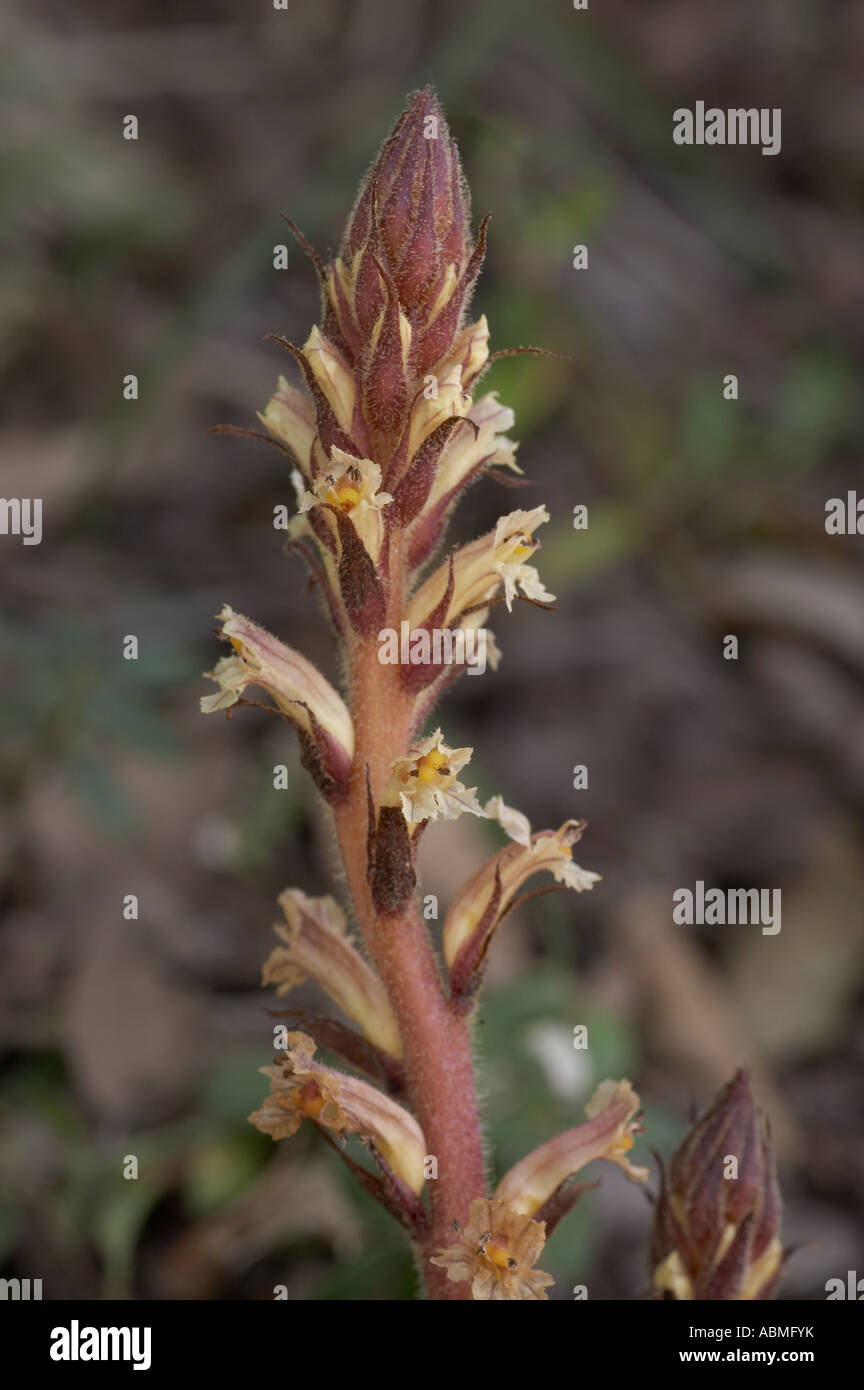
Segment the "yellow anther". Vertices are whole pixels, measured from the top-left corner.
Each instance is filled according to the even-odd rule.
[[[329,489],[327,500],[345,510],[349,510],[360,502],[361,495],[357,488],[345,484]]]
[[[507,1242],[500,1238],[495,1238],[486,1245],[485,1253],[490,1260],[497,1266],[502,1269],[507,1267],[511,1262]]]
[[[520,535],[519,542],[513,552],[514,557],[519,559],[527,557],[533,553],[535,544],[533,536],[529,533],[525,532]]]
[[[325,1099],[316,1082],[310,1080],[295,1092],[294,1100],[296,1107],[309,1117],[316,1118],[321,1112],[325,1104]]]
[[[446,756],[439,749],[434,749],[419,759],[417,767],[417,775],[419,782],[430,783],[434,781],[438,775],[440,769],[446,765]]]

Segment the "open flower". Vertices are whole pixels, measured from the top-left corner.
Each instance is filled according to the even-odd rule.
[[[381,510],[394,500],[388,492],[380,491],[381,473],[380,466],[371,460],[355,458],[338,447],[332,446],[329,469],[318,474],[310,490],[303,488],[299,496],[299,511],[301,515],[323,504],[322,514],[331,532],[334,550],[340,545],[339,531],[336,521],[329,508],[335,507],[351,520],[373,563],[378,562],[384,534],[384,520]]]
[[[440,729],[433,734],[416,742],[405,755],[394,760],[379,806],[370,819],[367,853],[368,878],[375,906],[381,916],[402,912],[416,888],[415,856],[419,840],[427,822],[438,818],[455,819],[467,812],[481,817],[485,814],[476,798],[476,788],[466,788],[458,779],[458,774],[473,753],[471,748],[455,749],[445,745]]]
[[[252,1124],[275,1140],[292,1136],[305,1118],[341,1136],[354,1133],[370,1141],[396,1175],[418,1195],[424,1184],[425,1139],[417,1122],[409,1112],[367,1082],[333,1069],[315,1060],[315,1042],[303,1032],[288,1033],[287,1056],[273,1066],[259,1069],[271,1080],[271,1090],[262,1107],[249,1117]]]
[[[464,1229],[458,1229],[458,1240],[431,1258],[431,1263],[444,1269],[452,1282],[471,1282],[473,1299],[477,1301],[547,1300],[546,1288],[554,1282],[551,1276],[534,1268],[545,1243],[545,1224],[514,1211],[505,1200],[497,1197],[493,1199],[478,1198],[471,1203],[469,1221]]]
[[[545,506],[540,506],[529,511],[518,510],[500,518],[494,531],[457,550],[449,561],[434,571],[410,601],[406,615],[412,628],[420,627],[434,612],[437,626],[451,626],[470,608],[479,607],[495,598],[502,591],[509,610],[518,592],[541,603],[555,600],[543,587],[536,568],[525,562],[539,547],[534,538],[534,530],[549,519]],[[451,580],[451,570],[453,578],[452,592],[444,610],[444,603]]]
[[[530,511],[517,511],[499,519],[494,535],[495,566],[503,585],[506,605],[509,611],[518,592],[531,599],[541,602],[554,602],[555,596],[546,592],[535,567],[525,563],[525,559],[534,553],[538,546],[534,539],[533,533],[536,527],[549,519],[545,507],[541,506]]]
[[[263,967],[262,984],[278,984],[278,994],[283,996],[311,976],[350,1019],[358,1024],[373,1045],[397,1059],[402,1055],[402,1042],[397,1023],[384,986],[347,934],[344,913],[331,896],[312,898],[299,890],[287,888],[278,899],[285,917],[285,924],[277,924],[274,929],[286,945],[274,949]]]
[[[393,761],[390,778],[382,797],[382,806],[387,807],[401,806],[406,822],[413,824],[429,819],[455,819],[467,812],[482,817],[485,813],[476,798],[476,788],[467,789],[458,779],[458,774],[470,759],[473,750],[469,748],[453,749],[444,744],[440,729],[429,737],[419,740],[405,755]]]
[[[299,1031],[287,1034],[289,1053],[285,1062],[258,1070],[271,1079],[271,1090],[262,1107],[249,1117],[251,1123],[275,1140],[291,1137],[296,1133],[304,1119],[313,1120],[320,1125],[339,1133],[350,1128],[347,1118],[340,1105],[338,1081],[324,1074],[312,1075],[305,1063],[314,1056],[315,1045],[312,1039]]]
[[[628,1080],[619,1082],[603,1081],[585,1107],[588,1122],[557,1136],[528,1155],[510,1170],[499,1184],[496,1195],[507,1202],[513,1210],[533,1217],[569,1178],[594,1159],[605,1159],[621,1167],[634,1182],[647,1181],[650,1169],[631,1165],[628,1155],[635,1137],[641,1130],[636,1118],[641,1103]]]
[[[353,754],[353,728],[348,710],[340,696],[306,659],[280,642],[265,630],[225,605],[218,616],[223,625],[223,636],[231,642],[236,654],[218,663],[217,671],[206,674],[219,685],[218,693],[201,698],[202,711],[208,713],[227,708],[236,703],[247,685],[258,685],[271,694],[279,708],[311,729],[310,714],[325,729],[341,742],[349,756]]]
[[[476,974],[493,933],[523,884],[537,873],[546,872],[557,882],[578,892],[590,890],[600,876],[582,868],[572,861],[572,846],[581,836],[585,822],[567,821],[557,830],[531,834],[528,819],[496,797],[487,802],[485,815],[497,818],[515,841],[488,860],[457,895],[446,917],[443,936],[444,954],[451,971],[451,983],[457,993],[463,992]]]
[[[279,710],[291,720],[300,735],[304,761],[325,796],[345,788],[354,754],[354,734],[351,716],[340,696],[307,659],[283,644],[265,630],[225,605],[219,617],[223,624],[223,636],[232,643],[234,654],[220,660],[207,677],[218,685],[217,693],[201,698],[201,712],[208,713],[230,708],[240,700],[247,686],[259,686],[270,694]]]

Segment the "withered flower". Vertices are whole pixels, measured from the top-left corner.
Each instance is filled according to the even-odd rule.
[[[582,833],[584,822],[567,821],[557,830],[531,834],[528,819],[496,797],[487,802],[485,814],[498,820],[515,841],[487,861],[456,896],[445,919],[443,941],[445,958],[450,968],[452,986],[458,994],[467,989],[481,964],[493,933],[513,903],[520,888],[531,878],[541,872],[549,873],[555,881],[578,892],[590,890],[600,877],[572,862],[572,847]]]
[[[358,1078],[335,1070],[315,1060],[315,1042],[301,1031],[287,1034],[287,1055],[273,1066],[259,1069],[271,1080],[271,1090],[262,1107],[249,1117],[252,1124],[275,1140],[293,1136],[305,1118],[339,1135],[355,1134],[372,1141],[395,1175],[417,1194],[423,1189],[426,1145],[420,1126],[410,1113],[375,1087]]]
[[[286,889],[278,898],[285,917],[285,924],[276,924],[274,929],[285,945],[274,948],[263,967],[262,984],[278,984],[278,995],[285,995],[308,978],[313,978],[346,1015],[359,1025],[370,1042],[396,1060],[402,1055],[402,1040],[388,996],[380,979],[361,954],[347,933],[344,913],[332,897],[311,898],[298,889]]]
[[[620,1166],[631,1180],[644,1183],[649,1175],[649,1168],[632,1165],[628,1156],[640,1127],[636,1118],[641,1103],[629,1081],[603,1081],[585,1107],[588,1122],[557,1136],[528,1155],[506,1174],[498,1186],[496,1195],[509,1203],[512,1209],[533,1217],[568,1179],[592,1160],[604,1159]]]
[[[545,1243],[546,1233],[545,1223],[533,1220],[515,1210],[501,1197],[491,1199],[479,1198],[471,1203],[469,1220],[464,1229],[457,1228],[457,1241],[431,1258],[431,1263],[446,1270],[449,1279],[454,1282],[471,1282],[473,1299],[477,1301],[544,1301],[548,1299],[545,1289],[555,1281],[550,1275],[534,1268]]]
[[[779,1236],[780,1206],[772,1148],[765,1117],[755,1104],[747,1072],[740,1069],[676,1149],[663,1176],[652,1241],[653,1285],[658,1297],[681,1300],[759,1301],[769,1299],[776,1290],[784,1258]]]

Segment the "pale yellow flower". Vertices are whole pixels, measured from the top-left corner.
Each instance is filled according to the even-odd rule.
[[[354,734],[350,713],[339,695],[306,658],[282,643],[265,630],[225,605],[218,616],[223,625],[223,633],[235,649],[235,655],[221,659],[212,672],[206,673],[219,687],[217,693],[201,698],[201,712],[208,713],[229,708],[236,703],[248,685],[259,686],[269,692],[279,708],[308,733],[314,734],[313,721],[337,742],[350,760],[353,756]]]
[[[510,1170],[499,1184],[496,1195],[508,1202],[514,1210],[529,1216],[535,1215],[566,1180],[594,1159],[604,1159],[620,1166],[632,1181],[645,1182],[649,1175],[649,1168],[632,1165],[628,1155],[641,1128],[636,1117],[640,1109],[640,1101],[630,1082],[603,1081],[585,1107],[588,1122],[557,1136],[528,1155]]]
[[[467,789],[458,779],[458,774],[470,759],[473,750],[469,748],[454,749],[445,745],[440,728],[433,734],[416,742],[404,756],[394,760],[389,781],[382,797],[382,806],[401,806],[406,822],[413,824],[429,819],[455,819],[467,812],[482,817],[485,813],[476,798],[476,788]]]
[[[514,411],[498,402],[497,393],[491,392],[483,396],[468,409],[466,419],[476,425],[477,433],[466,427],[457,428],[446,445],[427,503],[428,510],[454,493],[477,469],[479,465],[489,468],[496,466],[506,467],[517,473],[521,472],[515,458],[517,446],[506,434],[514,425]]]
[[[537,873],[546,872],[564,886],[579,892],[590,890],[600,877],[572,862],[572,846],[580,837],[584,822],[567,821],[556,831],[546,831],[531,835],[528,819],[496,797],[486,803],[485,815],[499,820],[514,842],[487,861],[455,898],[445,920],[443,939],[445,959],[452,967],[462,950],[470,946],[474,966],[478,963],[493,932],[522,885]]]
[[[312,898],[299,890],[287,889],[278,898],[285,917],[285,924],[277,924],[274,929],[286,945],[274,948],[263,968],[262,984],[278,984],[278,994],[284,995],[311,976],[347,1016],[356,1022],[373,1045],[397,1059],[402,1055],[402,1042],[395,1016],[382,982],[363,957],[347,933],[344,914],[332,896]]]
[[[410,601],[406,615],[412,628],[419,627],[430,614],[437,611],[448,590],[452,565],[453,590],[445,613],[438,622],[438,626],[452,626],[468,608],[484,606],[502,591],[509,610],[518,591],[529,598],[543,602],[553,602],[554,596],[546,591],[535,568],[525,562],[538,548],[533,534],[536,528],[550,519],[546,507],[541,505],[529,511],[518,510],[500,518],[494,531],[457,550],[452,557],[433,572]]]
[[[472,395],[464,390],[462,383],[462,372],[459,364],[453,363],[446,368],[446,374],[441,375],[436,381],[434,395],[421,394],[412,409],[409,435],[408,456],[413,457],[424,440],[450,416],[467,416],[472,405]],[[468,436],[473,438],[473,431],[464,431]]]
[[[285,378],[280,375],[276,392],[271,398],[264,412],[257,415],[260,420],[277,439],[290,447],[305,478],[311,477],[313,470],[313,448],[317,433],[317,424],[314,406],[309,396],[289,384]]]
[[[329,470],[317,475],[309,490],[304,486],[299,489],[299,513],[304,516],[311,508],[326,504],[336,507],[351,520],[373,562],[378,562],[384,535],[384,519],[381,510],[393,501],[392,496],[381,489],[381,468],[372,460],[356,458],[337,447],[332,446]],[[339,535],[336,520],[325,505],[322,513],[338,547]]]
[[[322,333],[316,324],[303,347],[303,352],[316,380],[332,409],[339,426],[347,435],[351,435],[355,400],[355,388],[354,375],[338,350]]]

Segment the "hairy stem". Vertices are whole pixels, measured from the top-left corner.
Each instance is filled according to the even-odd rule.
[[[465,1223],[472,1199],[485,1195],[485,1167],[475,1090],[469,1022],[455,1013],[445,996],[436,960],[415,902],[399,916],[380,917],[373,906],[366,875],[367,812],[366,767],[376,805],[394,759],[406,750],[413,704],[399,684],[399,667],[379,664],[375,640],[356,644],[350,671],[351,705],[355,728],[354,771],[349,796],[334,812],[347,881],[368,950],[388,991],[402,1033],[408,1097],[426,1137],[429,1155],[437,1159],[438,1177],[430,1181],[431,1222],[423,1250],[423,1269],[429,1295],[435,1299],[471,1299],[470,1284],[449,1282],[444,1272],[429,1264],[428,1255],[453,1242],[453,1222]]]

